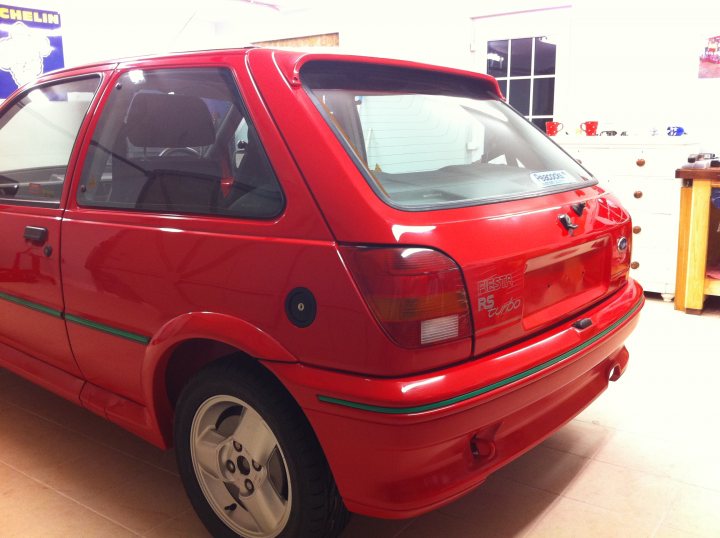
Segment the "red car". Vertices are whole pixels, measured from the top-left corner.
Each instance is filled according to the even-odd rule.
[[[247,49],[190,53],[85,66],[49,74],[5,101],[0,115],[0,364],[162,447],[175,446],[181,476],[196,511],[214,537],[337,536],[351,512],[385,518],[409,518],[451,502],[483,482],[489,474],[542,441],[583,409],[625,370],[629,355],[623,343],[635,326],[644,300],[640,286],[629,278],[631,223],[629,215],[585,170],[504,102],[494,78],[474,73],[392,60]]]

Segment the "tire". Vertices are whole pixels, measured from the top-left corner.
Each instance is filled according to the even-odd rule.
[[[214,538],[334,538],[341,532],[348,520],[348,514],[339,495],[323,452],[307,420],[295,402],[275,378],[256,363],[246,364],[240,359],[224,359],[205,368],[183,389],[176,407],[174,436],[178,467],[185,489],[196,512]]]

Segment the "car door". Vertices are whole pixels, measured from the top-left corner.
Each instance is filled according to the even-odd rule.
[[[100,84],[101,76],[94,74],[51,81],[27,89],[5,105],[0,114],[0,273],[0,361],[53,385],[72,382],[71,378],[44,367],[33,358],[79,378],[81,374],[73,356],[63,318],[63,298],[60,274],[60,237],[63,193],[72,170],[73,150],[86,118],[87,112]]]
[[[62,269],[68,331],[73,350],[87,380],[82,397],[83,404],[132,429],[119,414],[127,413],[132,421],[143,420],[144,411],[136,406],[149,404],[145,375],[152,375],[153,337],[171,321],[216,313],[243,320],[270,333],[281,317],[267,307],[268,303],[284,313],[286,288],[284,266],[297,264],[312,251],[298,238],[327,239],[327,230],[268,115],[264,115],[250,84],[239,86],[236,76],[247,79],[240,52],[219,65],[216,56],[189,56],[181,66],[176,59],[119,64],[85,138],[87,149],[64,215]],[[284,203],[292,198],[303,211],[288,212]],[[267,240],[269,236],[291,238],[284,242]]]

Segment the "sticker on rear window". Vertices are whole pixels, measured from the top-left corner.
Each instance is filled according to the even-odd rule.
[[[557,170],[555,171],[551,171],[535,173],[530,174],[531,179],[536,183],[542,187],[549,187],[571,183],[575,181],[573,177],[570,174],[563,170]]]

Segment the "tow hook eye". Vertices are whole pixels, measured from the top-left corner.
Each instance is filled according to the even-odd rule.
[[[567,231],[572,233],[574,229],[578,228],[578,225],[573,223],[569,215],[565,214],[560,214],[562,215],[558,215],[558,219],[563,226]]]
[[[470,450],[472,455],[475,460],[482,460],[486,461],[491,459],[495,456],[496,448],[494,441],[480,438],[475,434],[470,441]]]

